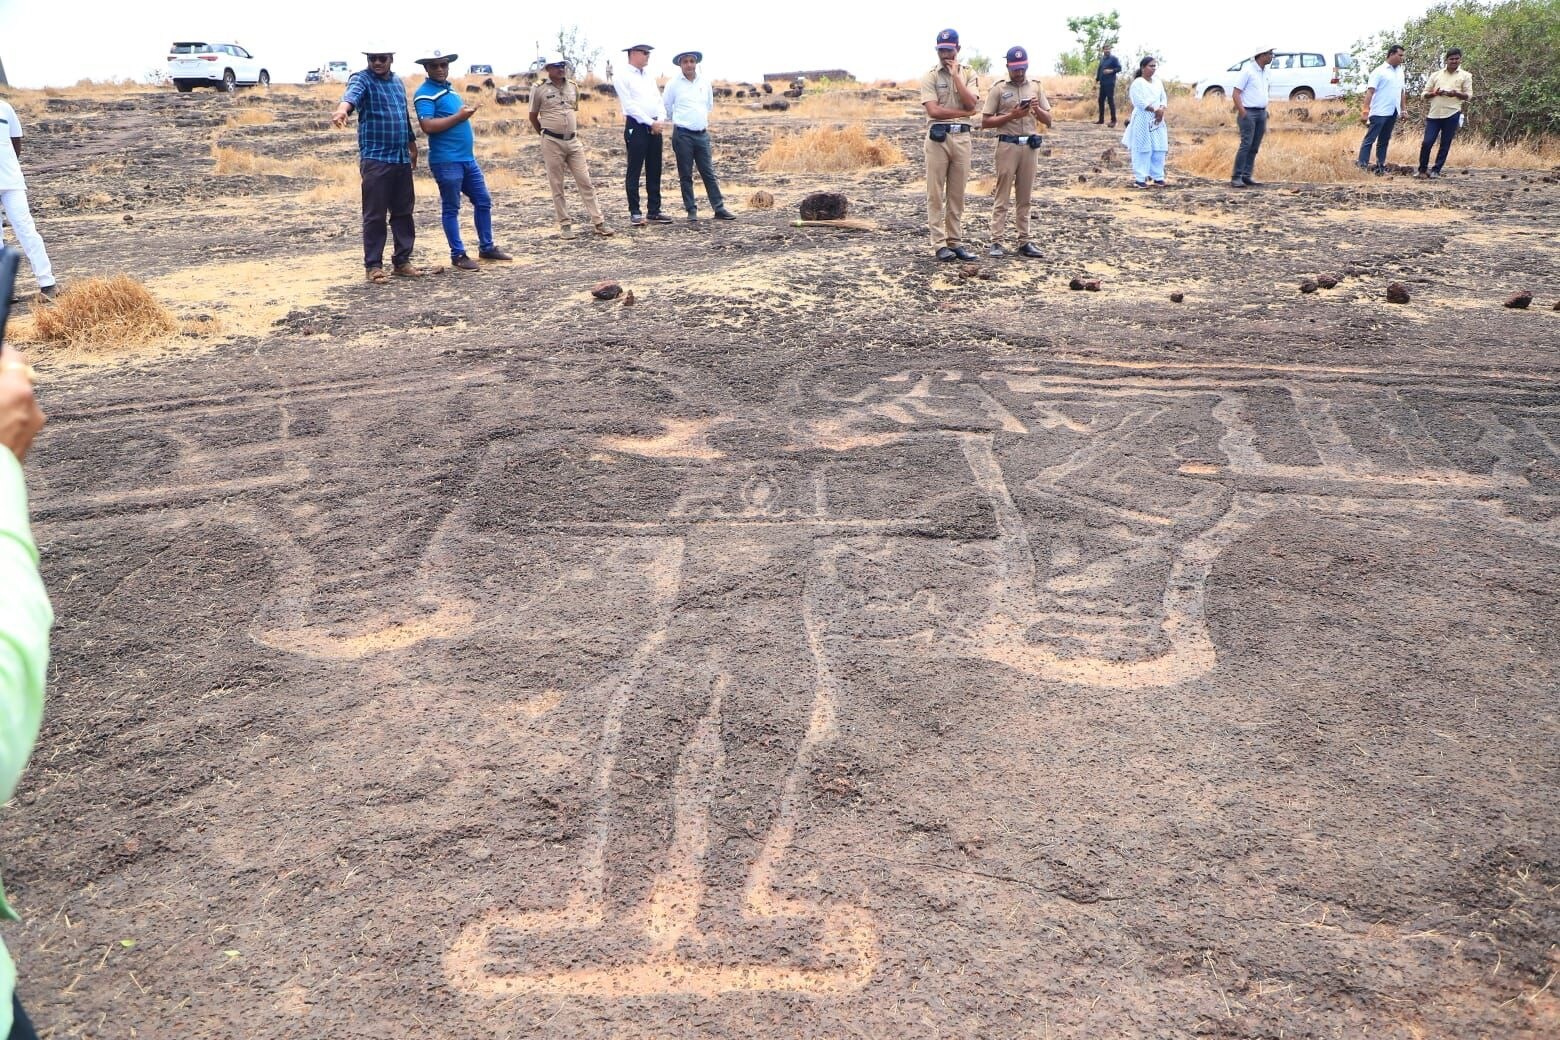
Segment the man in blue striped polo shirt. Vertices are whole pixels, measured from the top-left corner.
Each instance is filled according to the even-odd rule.
[[[365,51],[368,67],[352,75],[342,99],[331,119],[334,127],[343,128],[352,112],[357,111],[362,189],[362,218],[365,264],[368,280],[379,284],[388,280],[383,268],[387,211],[395,248],[392,254],[393,274],[402,277],[420,277],[426,273],[410,263],[415,237],[413,214],[415,199],[413,176],[419,151],[411,123],[404,86],[391,71],[393,51]]]
[[[491,198],[482,172],[474,157],[474,132],[470,122],[478,106],[465,103],[449,80],[450,65],[459,55],[444,55],[436,49],[431,57],[417,59],[428,75],[413,97],[420,128],[428,135],[428,166],[440,190],[442,223],[451,252],[451,265],[460,270],[475,271],[479,265],[468,256],[460,234],[459,215],[462,193],[471,200],[481,259],[509,261],[512,257],[495,246],[492,231]]]

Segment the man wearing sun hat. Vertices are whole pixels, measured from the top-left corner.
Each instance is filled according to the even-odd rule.
[[[677,166],[683,204],[690,223],[698,220],[692,174],[697,169],[716,219],[733,221],[736,217],[726,209],[713,165],[711,144],[708,126],[714,103],[713,89],[708,80],[698,75],[698,66],[702,61],[702,51],[684,51],[673,59],[682,72],[668,83],[663,94],[663,106],[673,127],[672,145]]]
[[[471,200],[481,259],[490,260],[513,259],[494,244],[491,214],[492,202],[482,171],[474,156],[474,133],[470,121],[478,106],[465,103],[449,80],[449,67],[459,56],[435,50],[432,56],[418,59],[428,76],[414,94],[414,106],[421,128],[428,137],[428,167],[440,191],[442,224],[451,252],[452,267],[469,272],[480,269],[467,253],[460,232],[459,214],[462,194]]]
[[[1243,64],[1237,76],[1232,93],[1232,101],[1240,132],[1240,145],[1235,158],[1230,187],[1242,188],[1258,186],[1253,179],[1254,166],[1267,126],[1270,83],[1267,68],[1274,58],[1273,48],[1265,47],[1257,52],[1251,60]]]
[[[402,277],[419,277],[426,273],[410,263],[415,239],[413,174],[419,153],[402,81],[390,72],[395,52],[383,49],[364,52],[369,66],[352,75],[331,121],[336,128],[343,128],[352,112],[357,111],[362,191],[362,219],[365,265],[369,282],[382,283],[388,280],[383,270],[383,253],[386,240],[386,212],[394,242],[392,261],[394,275]]]
[[[959,34],[953,29],[941,30],[935,40],[939,63],[920,79],[920,99],[930,121],[925,149],[929,232],[938,261],[975,260],[975,255],[963,246],[962,216],[971,160],[971,121],[980,105],[978,74],[959,63]]]
[[[571,173],[592,226],[598,235],[609,238],[614,233],[605,223],[590,176],[582,143],[578,140],[577,117],[579,98],[577,83],[567,78],[568,60],[559,54],[545,64],[547,79],[532,89],[529,118],[532,127],[542,138],[541,149],[561,238],[569,239],[574,237],[564,193],[564,173]]]
[[[1000,129],[995,160],[997,180],[991,223],[989,256],[1004,256],[1005,251],[1002,245],[1010,193],[1016,198],[1015,225],[1018,238],[1017,255],[1035,259],[1044,255],[1030,238],[1031,201],[1040,144],[1039,125],[1052,126],[1050,104],[1040,84],[1027,78],[1028,56],[1024,47],[1014,46],[1006,53],[1007,79],[993,84],[986,97],[982,112],[981,129]]]
[[[663,133],[667,125],[666,113],[656,81],[646,68],[653,47],[647,44],[637,44],[625,49],[630,67],[614,77],[613,84],[625,121],[624,138],[627,156],[627,169],[625,183],[631,225],[642,226],[648,223],[670,223],[671,219],[661,212],[661,175],[663,148]],[[644,176],[648,207],[648,217],[642,212],[640,204],[640,183],[641,171]]]

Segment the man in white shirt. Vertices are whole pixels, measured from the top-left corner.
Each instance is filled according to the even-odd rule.
[[[5,140],[0,145],[0,207],[32,269],[42,299],[47,300],[55,296],[58,289],[42,238],[38,233],[28,205],[25,182],[19,162],[23,133],[20,122],[13,108],[0,99],[0,136]]]
[[[638,43],[626,49],[629,68],[614,78],[613,85],[625,119],[624,138],[627,154],[626,192],[632,226],[644,226],[647,222],[672,223],[662,212],[661,197],[661,175],[663,148],[663,133],[668,123],[660,92],[654,78],[646,70],[652,46]],[[648,220],[640,204],[640,185],[641,171],[644,176],[648,205]]]
[[[714,105],[713,90],[708,80],[698,75],[698,66],[702,61],[702,52],[687,51],[677,55],[673,62],[681,69],[681,75],[670,80],[663,93],[663,106],[673,127],[672,145],[677,167],[683,203],[689,222],[698,220],[692,173],[697,169],[716,219],[734,220],[735,216],[726,209],[713,165],[708,123]]]
[[[1254,164],[1264,136],[1268,119],[1269,79],[1267,69],[1274,57],[1273,48],[1264,48],[1242,66],[1233,89],[1233,105],[1240,132],[1240,145],[1235,158],[1230,186],[1238,188],[1258,186],[1253,178]]]
[[[1392,45],[1386,60],[1372,75],[1366,90],[1362,112],[1362,120],[1368,127],[1360,148],[1357,163],[1361,169],[1368,169],[1372,144],[1376,146],[1376,163],[1373,171],[1379,176],[1385,173],[1386,157],[1393,130],[1405,104],[1405,87],[1402,66],[1405,55],[1403,46]]]

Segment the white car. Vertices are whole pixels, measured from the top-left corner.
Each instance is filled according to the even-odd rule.
[[[347,83],[351,77],[352,71],[347,61],[329,61],[320,69],[322,81],[336,83]]]
[[[1269,100],[1311,101],[1336,99],[1345,96],[1344,75],[1355,63],[1353,57],[1345,52],[1328,53],[1318,50],[1275,50],[1273,62],[1268,66],[1270,95]],[[1199,81],[1194,88],[1194,96],[1219,98],[1231,95],[1238,74],[1251,57],[1237,62],[1222,73]]]
[[[270,86],[270,72],[244,48],[236,44],[181,41],[172,44],[168,58],[168,75],[179,92],[188,92],[197,86],[209,86],[228,93],[239,85]]]

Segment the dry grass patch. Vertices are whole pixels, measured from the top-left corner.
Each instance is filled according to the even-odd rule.
[[[224,126],[231,127],[272,124],[275,120],[274,114],[268,110],[255,107],[249,107],[240,110],[229,116]]]
[[[757,161],[757,168],[764,172],[839,172],[864,168],[886,167],[903,163],[906,157],[902,149],[891,140],[870,136],[860,125],[815,127],[799,132],[780,132],[772,135],[770,144]]]
[[[310,203],[334,201],[354,197],[360,193],[360,173],[355,163],[338,161],[334,162],[308,157],[281,159],[236,148],[213,144],[211,151],[215,173],[220,176],[279,176],[312,180],[317,183],[302,195],[303,200]]]
[[[1305,183],[1365,182],[1373,177],[1355,165],[1364,130],[1340,129],[1328,132],[1271,131],[1264,139],[1257,162],[1259,179]],[[1560,141],[1523,142],[1501,149],[1470,136],[1457,138],[1449,163],[1452,168],[1474,167],[1504,169],[1548,170],[1560,163]],[[1198,144],[1185,144],[1178,134],[1169,155],[1171,165],[1183,171],[1215,179],[1228,178],[1239,143],[1238,133],[1232,132],[1209,137]],[[1389,163],[1416,166],[1422,133],[1412,125],[1406,134],[1395,136],[1388,154]]]
[[[32,313],[29,338],[54,346],[95,349],[140,345],[170,336],[180,329],[174,315],[139,282],[125,274],[111,277],[88,279],[64,288],[52,303],[36,305]]]

